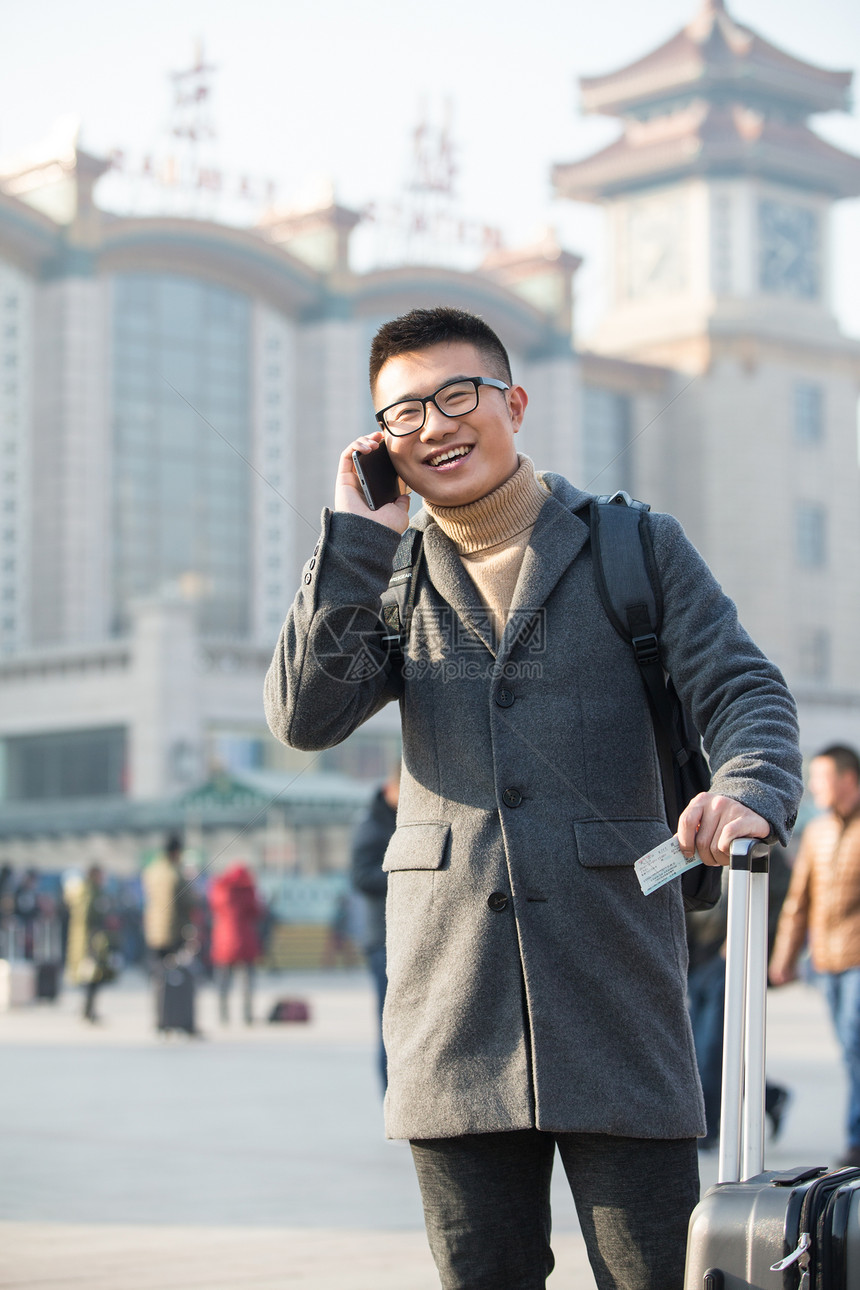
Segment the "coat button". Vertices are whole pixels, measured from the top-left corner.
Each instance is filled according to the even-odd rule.
[[[316,560],[313,556],[309,562],[308,567],[311,571],[315,566]]]
[[[320,543],[318,542],[313,551],[314,556],[318,555],[320,548]]]
[[[309,573],[304,576],[304,584],[309,585],[312,581],[312,575]]]
[[[488,898],[487,904],[493,912],[502,912],[507,906],[508,902],[508,898],[506,894],[502,892],[493,892]]]
[[[498,691],[494,700],[498,706],[505,708],[512,706],[515,701],[515,697],[512,691],[503,688]]]
[[[516,788],[508,788],[503,791],[502,797],[503,803],[510,808],[516,808],[522,803],[523,799],[522,795]]]

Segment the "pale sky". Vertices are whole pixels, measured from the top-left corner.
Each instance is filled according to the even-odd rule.
[[[601,308],[603,221],[601,209],[552,199],[549,176],[551,165],[596,151],[619,132],[616,121],[581,116],[576,78],[615,69],[655,48],[692,18],[698,0],[651,0],[648,6],[620,0],[560,5],[549,0],[367,0],[362,4],[328,0],[302,4],[261,0],[153,0],[135,7],[112,0],[0,0],[4,66],[0,83],[0,156],[18,153],[41,140],[61,116],[81,119],[81,144],[97,154],[121,147],[133,157],[169,153],[170,89],[166,74],[190,66],[198,39],[203,41],[207,61],[215,65],[213,115],[218,134],[209,155],[224,173],[275,180],[279,201],[295,200],[320,178],[333,181],[339,200],[353,206],[395,200],[408,177],[410,136],[423,107],[438,123],[450,99],[458,158],[459,211],[467,218],[501,227],[509,246],[529,241],[547,224],[556,227],[564,245],[587,259],[578,277],[580,323],[593,321]],[[860,68],[860,6],[853,0],[729,0],[732,15],[787,51],[830,69]],[[846,331],[860,337],[860,200],[843,203],[835,222],[837,312]],[[830,141],[860,155],[860,121],[856,114],[821,118],[816,125]],[[369,231],[357,249],[366,255],[372,250]]]

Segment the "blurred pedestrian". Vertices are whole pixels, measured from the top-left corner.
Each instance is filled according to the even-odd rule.
[[[806,825],[780,918],[770,966],[770,980],[780,986],[796,978],[797,962],[808,935],[812,964],[824,988],[847,1070],[849,1086],[847,1118],[847,1144],[840,1165],[860,1166],[860,757],[855,749],[844,745],[830,745],[810,762],[809,789],[816,806],[827,812]]]
[[[110,909],[109,900],[104,888],[104,875],[100,865],[94,864],[89,868],[85,879],[67,884],[65,897],[69,910],[69,923],[67,947],[67,970],[72,981],[84,989],[83,1019],[91,1024],[101,1020],[96,1014],[96,998],[99,988],[115,978],[111,952],[111,942],[108,927]]]
[[[193,898],[190,884],[180,867],[183,848],[182,839],[172,834],[166,841],[164,852],[147,865],[141,876],[144,899],[144,936],[149,955],[155,983],[156,1028],[159,1032],[182,1030],[191,1035],[197,1034],[194,1016],[194,984],[192,966],[194,947],[194,928],[190,921]]]
[[[321,967],[332,968],[339,966],[352,967],[357,964],[358,958],[355,944],[351,934],[352,922],[352,910],[349,892],[343,892],[337,896],[328,929],[327,938],[323,952]]]
[[[400,772],[399,767],[376,792],[367,813],[358,826],[353,839],[351,857],[351,873],[353,885],[363,898],[365,909],[363,950],[376,987],[379,1023],[379,1067],[384,1091],[387,1086],[387,1061],[382,1033],[382,1014],[387,984],[385,938],[385,904],[388,878],[381,866],[385,851],[396,827],[396,812],[399,799]]]
[[[150,862],[143,871],[141,880],[144,898],[144,936],[147,948],[156,960],[177,952],[183,944],[183,928],[189,925],[192,901],[190,886],[180,868],[183,848],[181,838],[172,834],[167,840],[163,853]]]
[[[11,865],[4,862],[0,868],[0,958],[13,958],[14,950],[14,872]]]
[[[14,896],[14,913],[23,934],[23,958],[33,959],[33,928],[39,912],[38,895],[39,874],[35,869],[30,868],[26,870]]]
[[[253,1023],[253,995],[255,966],[262,953],[259,929],[265,911],[257,893],[252,874],[245,865],[237,863],[213,881],[210,893],[212,924],[211,955],[218,990],[220,1019],[223,1025],[229,1022],[229,1000],[234,972],[238,971],[241,977],[243,1020],[248,1025]]]

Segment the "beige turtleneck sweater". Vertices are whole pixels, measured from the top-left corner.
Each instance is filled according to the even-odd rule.
[[[525,551],[540,510],[548,495],[548,490],[537,478],[532,461],[520,453],[518,469],[511,478],[482,498],[460,507],[439,507],[425,501],[426,510],[455,545],[463,563],[492,619],[496,641],[500,640],[508,619],[514,591]]]

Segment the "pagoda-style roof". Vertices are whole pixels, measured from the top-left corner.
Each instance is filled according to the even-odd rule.
[[[630,122],[624,135],[601,151],[581,161],[554,166],[552,176],[557,194],[574,200],[598,201],[617,193],[657,183],[667,183],[693,175],[728,175],[751,174],[842,198],[860,194],[860,159],[824,141],[804,124],[770,119],[748,107],[699,102],[673,114],[647,121]]]
[[[0,840],[87,835],[96,833],[121,834],[165,833],[186,830],[190,822],[203,829],[263,827],[269,811],[280,812],[286,824],[293,827],[352,826],[366,808],[375,786],[334,772],[294,774],[260,771],[216,773],[210,780],[182,796],[144,801],[121,797],[57,799],[42,801],[5,802],[0,818]]]
[[[620,116],[650,114],[659,105],[690,96],[737,100],[752,105],[764,101],[800,118],[815,112],[850,109],[851,71],[831,71],[791,56],[732,18],[725,9],[724,0],[707,0],[692,22],[656,50],[625,67],[604,75],[581,79],[582,102],[586,112]]]
[[[724,0],[707,0],[693,21],[656,50],[619,71],[581,80],[583,103],[587,111],[623,117],[624,134],[593,157],[553,167],[553,183],[558,194],[573,200],[598,201],[624,191],[677,181],[692,175],[730,175],[749,174],[839,198],[860,195],[860,159],[822,140],[805,123],[811,113],[850,107],[851,72],[826,70],[787,54],[735,20],[726,12]]]

